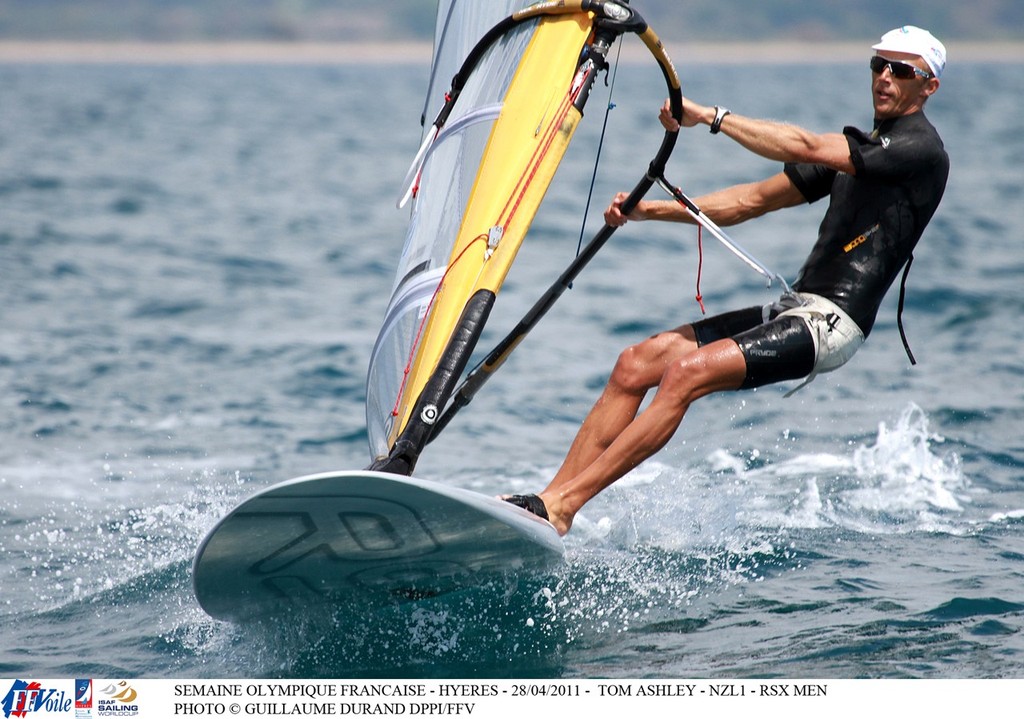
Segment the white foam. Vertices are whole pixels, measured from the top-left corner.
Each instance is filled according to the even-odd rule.
[[[836,438],[837,452],[815,450],[773,463],[765,451],[747,458],[719,448],[706,457],[706,466],[677,467],[656,459],[647,461],[585,507],[577,517],[570,538],[628,548],[641,541],[670,550],[682,550],[735,540],[756,531],[837,526],[859,532],[884,533],[919,531],[965,532],[970,524],[962,515],[971,501],[970,486],[956,454],[936,451],[945,439],[931,432],[927,415],[917,404],[909,404],[892,425],[880,421],[874,442],[859,444]]]

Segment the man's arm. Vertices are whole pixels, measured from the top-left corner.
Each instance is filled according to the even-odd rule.
[[[841,133],[816,134],[794,125],[767,120],[756,119],[730,113],[720,122],[720,131],[752,152],[761,156],[775,161],[820,164],[851,175],[856,173],[850,154],[849,144],[845,135]],[[683,98],[683,126],[692,127],[698,124],[711,125],[716,115],[716,108],[699,105]],[[661,111],[660,120],[667,129],[679,129],[666,104]]]
[[[760,182],[735,185],[694,199],[694,203],[713,221],[720,226],[734,225],[778,209],[795,206],[807,201],[784,173],[779,173]],[[628,217],[621,215],[620,204],[628,197],[627,193],[618,193],[605,212],[605,221],[612,226],[620,226],[628,220],[658,220],[691,223],[696,223],[684,207],[674,200],[641,201]]]

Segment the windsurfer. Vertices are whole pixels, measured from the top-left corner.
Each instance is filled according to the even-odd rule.
[[[948,173],[948,158],[938,134],[922,112],[927,99],[938,90],[946,59],[944,46],[925,30],[908,25],[885,33],[870,60],[875,127],[870,134],[847,126],[842,133],[816,134],[793,125],[755,119],[684,100],[683,128],[704,124],[763,157],[784,163],[783,171],[764,180],[730,187],[698,198],[695,203],[719,226],[733,225],[776,210],[831,196],[816,242],[789,294],[771,305],[737,310],[665,331],[622,351],[604,390],[583,423],[554,479],[539,495],[508,495],[503,498],[548,519],[563,536],[584,504],[657,451],[673,436],[692,402],[713,392],[751,388],[804,377],[806,382],[847,362],[870,332],[883,297],[903,266],[908,268],[913,249],[941,200]],[[620,192],[604,213],[607,224],[618,227],[630,220],[695,221],[676,201],[643,201],[626,217],[619,209],[626,195]],[[659,118],[668,131],[680,129],[665,105]],[[647,392],[658,388],[648,408],[639,411]]]

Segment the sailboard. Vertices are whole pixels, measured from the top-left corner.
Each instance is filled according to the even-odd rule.
[[[674,117],[682,118],[682,98],[677,74],[659,38],[627,1],[567,0],[529,4],[529,0],[440,0],[422,141],[399,195],[399,205],[411,204],[409,228],[381,328],[372,351],[367,378],[366,416],[371,462],[365,471],[317,475],[281,483],[243,502],[208,534],[196,555],[193,571],[195,594],[206,611],[217,618],[238,619],[260,612],[333,602],[362,592],[414,598],[438,592],[453,584],[486,581],[501,573],[543,570],[561,561],[564,546],[551,524],[503,501],[412,476],[421,451],[471,399],[616,230],[605,224],[510,333],[467,374],[469,363],[500,289],[578,125],[597,76],[608,69],[608,49],[624,34],[638,35],[663,71]],[[678,133],[666,132],[654,158],[622,206],[627,214],[663,174]]]
[[[434,482],[369,471],[348,471],[304,477],[280,483],[247,499],[220,521],[198,550],[194,579],[197,599],[206,612],[217,619],[237,621],[345,604],[354,598],[379,602],[414,601],[493,581],[510,572],[543,572],[560,563],[563,547],[550,523],[498,499]]]

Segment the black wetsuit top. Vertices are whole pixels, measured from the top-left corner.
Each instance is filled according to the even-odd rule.
[[[851,127],[844,128],[856,174],[852,176],[821,165],[787,164],[783,170],[809,203],[830,194],[830,204],[819,229],[819,236],[792,289],[824,296],[848,313],[867,337],[884,296],[910,255],[942,198],[950,164],[940,137],[923,112],[875,122],[875,133],[868,134]]]

